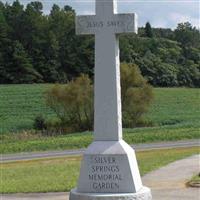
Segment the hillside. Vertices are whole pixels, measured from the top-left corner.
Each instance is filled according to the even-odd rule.
[[[0,1],[0,84],[33,83],[52,83],[59,82],[64,83],[78,76],[82,73],[87,74],[92,78],[94,74],[94,37],[90,36],[79,36],[75,35],[75,11],[69,5],[62,8],[56,5],[53,6],[49,15],[44,15],[42,10],[43,6],[41,2],[31,2],[25,7],[18,1],[14,1],[12,5],[5,4]],[[196,87],[200,87],[200,32],[188,22],[184,22],[177,25],[176,30],[152,28],[148,22],[145,28],[139,28],[139,34],[122,35],[120,40],[121,62],[133,63],[138,65],[142,73],[153,86],[160,87],[183,86]]]
[[[45,92],[47,88],[51,87],[51,85],[45,84],[34,84],[32,85],[0,85],[0,133],[2,134],[12,132],[16,132],[24,130],[33,128],[33,122],[35,117],[41,114],[43,114],[48,117],[52,117],[54,114],[47,108],[45,104],[44,99]],[[150,109],[149,113],[146,117],[153,122],[154,126],[160,126],[167,125],[185,127],[185,126],[189,127],[200,128],[199,122],[200,120],[200,111],[199,107],[200,93],[200,89],[178,88],[154,88],[155,97],[154,102]]]

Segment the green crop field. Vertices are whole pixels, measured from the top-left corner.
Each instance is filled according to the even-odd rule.
[[[92,140],[92,134],[87,132],[76,134],[69,134],[65,136],[51,137],[37,137],[32,136],[29,138],[26,134],[26,132],[21,134],[14,134],[17,132],[22,132],[22,130],[28,130],[33,129],[33,122],[35,117],[43,113],[47,118],[55,115],[45,106],[44,96],[45,92],[52,85],[44,84],[36,84],[34,85],[0,85],[0,131],[2,142],[0,149],[0,153],[8,153],[28,151],[55,150],[81,148],[86,147]],[[147,119],[153,121],[154,127],[139,128],[133,129],[124,129],[124,138],[129,143],[138,143],[164,141],[187,139],[195,139],[200,138],[200,89],[178,88],[155,88],[154,90],[155,98],[149,112],[146,116]]]
[[[15,132],[22,130],[31,129],[33,128],[33,121],[35,117],[41,113],[43,114],[50,115],[51,113],[49,109],[45,106],[44,97],[44,93],[50,86],[51,85],[43,84],[44,85],[38,84],[35,84],[31,85],[0,85],[0,134]]]
[[[149,113],[148,116],[152,121],[158,125],[162,126],[163,125],[187,125],[196,126],[200,127],[199,120],[200,122],[200,89],[182,88],[155,88],[154,91],[155,97],[153,105],[152,105]]]
[[[35,117],[41,114],[48,116],[50,116],[54,114],[46,107],[44,99],[44,92],[52,85],[44,84],[37,84],[33,85],[0,85],[0,134],[14,132],[33,128],[33,121]],[[158,126],[167,125],[184,125],[199,126],[198,123],[200,120],[200,89],[176,88],[157,88],[153,90],[155,95],[154,102],[147,116],[154,124]]]
[[[33,121],[35,117],[41,114],[45,114],[46,116],[50,116],[54,114],[46,107],[44,100],[44,92],[52,85],[42,84],[37,84],[33,85],[0,85],[0,134],[6,133],[15,132],[26,129],[33,129]],[[154,102],[147,116],[154,124],[158,126],[167,125],[185,125],[198,126],[198,122],[200,121],[200,89],[176,88],[157,88],[153,90],[155,95]]]

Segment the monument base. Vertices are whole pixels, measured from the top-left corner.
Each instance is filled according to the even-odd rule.
[[[152,200],[151,192],[149,188],[145,187],[143,187],[136,193],[113,193],[115,194],[109,193],[106,194],[102,193],[103,194],[97,193],[80,193],[75,189],[70,191],[70,196],[69,200]]]
[[[83,160],[81,166],[80,175],[77,188],[71,191],[70,196],[70,200],[152,200],[151,193],[149,188],[143,186],[140,175],[134,150],[123,140],[117,141],[94,141],[88,148],[84,153]]]

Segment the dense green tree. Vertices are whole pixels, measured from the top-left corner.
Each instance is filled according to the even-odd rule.
[[[10,61],[10,51],[11,41],[8,36],[8,33],[9,27],[3,14],[3,7],[0,7],[0,83],[7,83],[8,81],[7,77],[8,75],[7,70],[7,66]]]
[[[33,67],[30,61],[30,59],[24,49],[21,43],[17,41],[16,40],[13,44],[13,50],[11,59],[12,61],[8,66],[8,70],[7,70],[9,81],[12,83],[25,83],[23,82],[29,83],[33,83],[39,81],[40,81],[41,76],[38,73]]]
[[[153,32],[151,26],[149,22],[147,22],[145,26],[145,33],[146,37],[148,37],[152,38],[153,36]]]
[[[93,38],[89,37],[83,37],[85,36],[80,37],[75,35],[75,14],[73,9],[68,6],[61,10],[58,6],[54,5],[51,11],[50,18],[49,18],[51,30],[53,31],[57,38],[59,43],[59,59],[61,63],[61,67],[64,72],[67,76],[68,81],[69,80],[76,76],[80,75],[82,73],[86,73],[92,75],[93,70],[94,56],[94,50],[93,46],[94,46]]]
[[[42,70],[43,77],[45,81],[51,82],[55,82],[59,80],[62,81],[62,77],[63,78],[60,73],[60,69],[59,54],[59,45],[55,35],[52,31],[47,31],[46,34],[46,41],[44,45],[44,54],[43,52],[46,61],[45,62],[45,63],[41,70]]]
[[[40,15],[42,14],[42,11],[43,7],[42,3],[38,1],[36,1],[29,3],[27,6],[27,10],[29,10]]]
[[[175,39],[179,42],[185,47],[195,47],[199,48],[200,47],[200,43],[199,30],[198,30],[194,27],[188,22],[184,22],[186,23],[179,23],[176,29],[175,30]]]
[[[24,81],[24,83],[35,82],[67,82],[79,76],[81,73],[88,74],[90,78],[93,78],[94,68],[94,36],[77,36],[75,33],[75,12],[72,7],[67,5],[62,8],[54,4],[49,15],[43,14],[43,6],[41,2],[35,1],[28,3],[26,7],[21,4],[19,0],[15,0],[12,4],[5,4],[0,1],[0,83],[11,83]],[[145,27],[139,28],[139,34],[125,34],[120,37],[120,57],[122,62],[137,64],[141,71],[142,75],[146,77],[149,82],[155,86],[188,86],[199,87],[200,53],[200,32],[188,22],[179,24],[175,30],[160,28],[152,28],[148,21]],[[15,80],[10,77],[19,77],[15,74],[18,71],[13,69],[17,62],[16,68],[26,74],[19,81]],[[30,81],[26,78],[31,74],[30,71],[24,69],[33,69],[33,76]],[[31,66],[26,68],[22,65]]]
[[[173,30],[172,30],[168,28],[152,28],[153,34],[155,37],[162,38],[173,39],[174,38],[174,34]]]
[[[65,5],[64,8],[65,11],[67,12],[71,11],[69,12],[75,12],[72,8],[71,6]]]
[[[22,17],[24,10],[23,11],[24,6],[20,4],[21,3],[17,0],[13,2],[12,6],[10,6],[8,5],[6,9],[5,15],[7,23],[8,24],[10,29],[9,32],[10,36],[12,39],[13,40],[17,40],[22,41],[23,33],[22,35],[23,21],[22,23],[23,15]]]
[[[55,18],[53,17],[57,17],[56,16],[60,11],[60,7],[58,5],[54,4],[52,7],[52,8],[50,12],[50,17]]]
[[[2,43],[8,39],[8,26],[5,18],[3,14],[3,12],[0,8],[0,46],[1,48],[4,44]]]
[[[178,42],[166,39],[160,38],[144,38],[133,36],[128,36],[121,38],[121,45],[120,43],[121,51],[121,60],[137,64],[140,68],[142,73],[152,85],[159,86],[191,86],[193,87],[198,85],[195,77],[198,76],[199,66],[200,56],[199,58],[200,49],[196,48],[186,47],[183,48]],[[184,82],[181,82],[181,78],[182,70],[184,70],[188,60],[192,60],[194,65],[193,66],[193,70],[186,70],[190,78],[184,78]]]

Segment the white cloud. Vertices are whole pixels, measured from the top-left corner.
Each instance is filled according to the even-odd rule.
[[[171,13],[169,16],[172,21],[177,22],[185,22],[190,20],[190,16],[181,14],[179,13]]]
[[[168,24],[166,20],[162,19],[156,19],[158,20],[153,20],[151,24],[153,26],[151,27],[162,28],[168,28]]]
[[[118,0],[118,4],[119,12],[125,13],[128,12],[136,12],[139,17],[139,26],[144,26],[148,20],[154,27],[158,27],[175,28],[178,23],[187,21],[191,22],[193,26],[200,27],[199,22],[199,18],[200,0]],[[54,3],[62,7],[67,4],[71,6],[75,9],[77,14],[82,15],[94,14],[94,4],[95,0],[40,0],[43,4],[45,13],[47,13],[50,11],[51,7]],[[21,3],[26,4],[33,0],[19,0]],[[11,3],[15,0],[2,0],[3,2],[7,2]]]
[[[190,22],[192,25],[197,27],[198,29],[200,26],[200,21],[199,21],[200,19],[198,18],[194,18],[188,15],[184,15],[179,13],[170,13],[169,18],[172,22],[173,23],[175,24],[183,22]]]

